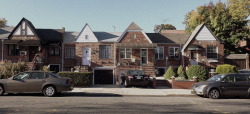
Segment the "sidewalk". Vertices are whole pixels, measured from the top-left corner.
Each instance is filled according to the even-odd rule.
[[[72,90],[71,92],[82,92],[86,94],[92,94],[99,95],[97,94],[103,95],[101,94],[109,95],[107,94],[113,95],[130,96],[165,96],[174,95],[181,96],[185,96],[194,95],[192,94],[190,89],[176,89],[162,88],[164,87],[154,89],[152,88],[147,88],[135,87],[125,88],[124,86],[120,85],[121,86],[113,85],[96,85],[94,86],[81,88],[77,87]]]

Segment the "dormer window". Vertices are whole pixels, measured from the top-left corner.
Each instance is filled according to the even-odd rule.
[[[89,36],[87,35],[85,35],[85,40],[88,40],[89,38]]]

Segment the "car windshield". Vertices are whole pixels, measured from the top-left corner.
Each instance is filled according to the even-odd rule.
[[[207,81],[211,82],[215,82],[220,81],[225,77],[225,75],[219,74],[217,75],[216,75],[208,79]]]
[[[128,75],[143,75],[144,74],[143,70],[129,70],[128,73]]]

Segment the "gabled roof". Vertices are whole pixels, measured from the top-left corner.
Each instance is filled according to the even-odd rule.
[[[118,41],[119,43],[127,32],[132,32],[130,31],[134,32],[134,31],[138,32],[142,32],[142,33],[146,38],[149,42],[149,43],[153,43],[152,42],[148,36],[146,34],[138,25],[133,22],[132,22],[123,33],[119,38]]]
[[[82,34],[86,31],[87,32],[86,30],[90,30],[91,31],[86,34],[91,35],[90,37],[93,38],[85,42],[87,42],[98,42],[98,39],[97,39],[89,25],[86,23],[85,25],[78,35],[76,39],[76,42],[84,42],[86,41],[84,39],[80,39]]]
[[[198,25],[192,33],[190,37],[189,37],[187,41],[184,45],[181,51],[183,52],[188,46],[193,39],[196,38],[196,37],[200,32],[202,29],[202,28],[206,27],[213,36],[219,43],[223,43],[224,42],[220,41],[221,40],[217,38],[212,32],[205,24],[205,23]]]
[[[136,23],[132,22],[128,27],[126,30],[142,30]]]
[[[174,33],[160,33],[162,34],[158,33],[146,33],[148,37],[149,37],[153,44],[154,43],[168,43],[181,44],[185,44],[185,43],[190,35],[191,34],[185,33],[186,34]]]
[[[12,31],[14,28],[15,27],[4,27],[6,28],[1,28],[0,31],[0,39],[7,39],[9,35]]]
[[[12,31],[8,37],[9,39],[11,37],[18,28],[22,23],[22,22],[26,22],[26,24],[27,24],[30,29],[31,27],[31,30],[34,34],[36,36],[40,39],[37,35],[36,30],[34,26],[30,21],[25,18],[22,18],[20,22],[18,24]]]

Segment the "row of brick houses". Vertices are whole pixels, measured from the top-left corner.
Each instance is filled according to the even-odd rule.
[[[0,38],[3,39],[0,47],[2,48],[0,51],[2,60],[9,60],[13,62],[24,61],[28,63],[31,69],[35,69],[36,64],[48,65],[51,71],[70,71],[73,69],[80,72],[89,71],[93,71],[93,84],[120,84],[120,75],[129,69],[141,69],[152,76],[162,76],[170,65],[175,68],[181,65],[185,67],[198,64],[203,66],[208,70],[214,68],[219,64],[224,63],[224,46],[220,39],[213,35],[210,29],[204,24],[197,26],[192,34],[188,34],[181,30],[169,30],[161,31],[158,33],[146,33],[137,25],[133,21],[124,32],[94,32],[87,23],[80,32],[69,32],[64,29],[38,29],[27,19],[23,18],[17,25],[16,27],[11,27],[0,29]]]

